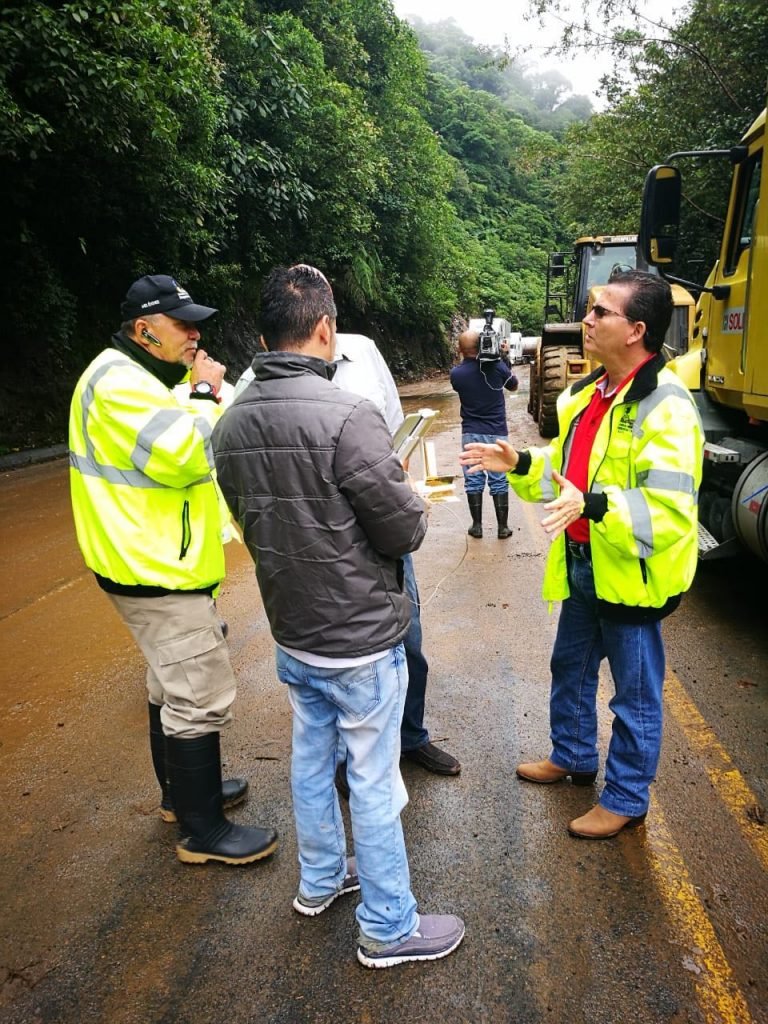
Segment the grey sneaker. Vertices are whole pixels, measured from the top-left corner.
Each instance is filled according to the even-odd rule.
[[[358,947],[357,958],[365,966],[371,968],[385,968],[411,961],[422,961],[435,960],[446,956],[456,949],[464,937],[465,927],[463,920],[453,915],[421,915],[416,932],[404,941],[381,951],[369,952],[362,946]]]
[[[361,889],[356,869],[355,857],[350,855],[347,859],[347,871],[341,885],[332,893],[326,896],[314,897],[305,897],[299,892],[293,902],[294,909],[302,915],[310,917],[319,915],[326,909],[340,896]]]

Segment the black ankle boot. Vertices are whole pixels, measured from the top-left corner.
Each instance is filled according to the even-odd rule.
[[[192,739],[166,738],[166,760],[171,787],[172,802],[180,823],[180,841],[176,848],[178,859],[186,863],[204,863],[211,859],[234,865],[250,863],[270,855],[277,847],[277,833],[273,828],[245,827],[233,824],[223,815],[219,732]]]
[[[498,539],[506,539],[512,535],[512,531],[508,526],[509,499],[507,494],[494,494],[493,497],[498,527],[497,534]]]
[[[150,747],[154,770],[161,789],[161,798],[160,813],[164,822],[175,823],[177,819],[171,797],[170,787],[166,769],[166,739],[161,722],[161,707],[148,702]],[[227,809],[238,805],[246,799],[249,787],[248,780],[240,778],[223,780],[222,787],[223,808]]]
[[[482,538],[483,534],[482,525],[482,505],[483,495],[481,491],[478,493],[471,493],[466,495],[469,508],[472,518],[472,525],[467,532],[472,538]]]

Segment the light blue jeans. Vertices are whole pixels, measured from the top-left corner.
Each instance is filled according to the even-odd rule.
[[[509,486],[505,472],[482,471],[475,473],[469,473],[468,467],[462,466],[463,470],[466,494],[482,493],[487,483],[489,490],[492,495],[508,493]],[[467,443],[493,443],[499,440],[508,440],[507,435],[499,435],[472,433],[463,433],[462,438],[462,451]]]
[[[402,643],[372,664],[346,669],[315,668],[276,648],[277,675],[286,684],[293,711],[291,782],[299,851],[301,894],[311,898],[330,894],[341,885],[347,868],[345,831],[334,781],[339,741],[346,746],[352,829],[362,900],[356,911],[360,944],[375,952],[413,935],[419,922],[412,890],[400,814],[408,799],[399,769],[400,727],[407,685],[407,674],[404,649]]]
[[[550,706],[552,763],[571,771],[590,772],[598,768],[596,705],[599,667],[603,657],[607,657],[615,685],[615,695],[608,705],[614,716],[605,770],[605,785],[598,803],[613,813],[633,817],[648,811],[649,787],[654,778],[660,754],[662,731],[662,697],[665,663],[660,621],[631,625],[599,617],[591,561],[569,557],[570,597],[563,602],[551,662],[552,680]]]

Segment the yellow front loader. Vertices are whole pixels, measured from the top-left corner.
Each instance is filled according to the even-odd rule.
[[[596,296],[614,273],[632,269],[654,270],[641,259],[637,261],[637,235],[601,235],[578,238],[571,253],[555,253],[550,256],[548,268],[545,319],[530,370],[529,412],[537,424],[542,438],[554,437],[557,432],[556,400],[562,390],[590,372],[594,367],[584,352],[582,319],[594,303]],[[674,285],[673,292],[676,308],[665,342],[665,348],[668,358],[680,356],[687,350],[693,325],[694,299],[681,285]]]

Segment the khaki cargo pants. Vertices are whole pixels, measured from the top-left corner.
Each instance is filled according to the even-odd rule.
[[[232,705],[236,694],[236,682],[231,666],[228,648],[212,598],[208,594],[180,593],[156,597],[129,597],[112,594],[108,596],[139,646],[148,664],[146,680],[150,703],[162,706],[161,721],[166,735],[188,740],[220,730],[230,722]]]

